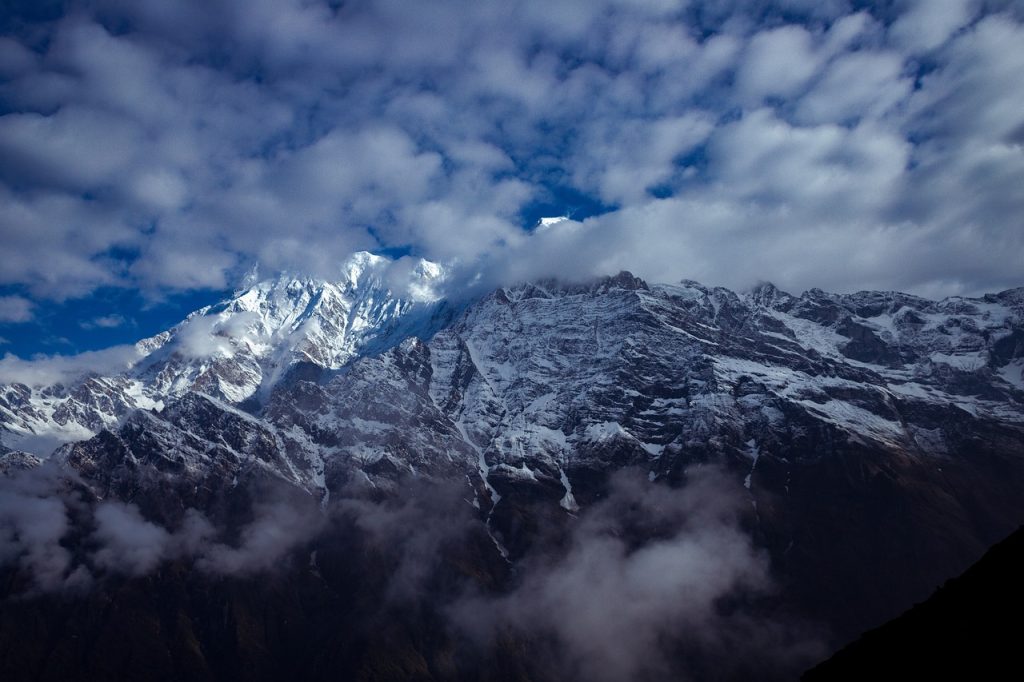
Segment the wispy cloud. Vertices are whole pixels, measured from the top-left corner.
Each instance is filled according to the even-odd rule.
[[[72,355],[37,355],[28,360],[20,358],[9,353],[0,358],[0,384],[19,383],[34,387],[49,386],[60,383],[68,383],[87,374],[114,375],[124,371],[141,358],[139,350],[133,345],[111,347],[100,351],[90,351]]]
[[[33,303],[24,297],[13,295],[15,296],[0,296],[0,322],[12,322],[17,323],[29,321],[33,318]]]
[[[101,316],[79,323],[83,329],[97,329],[95,328],[109,329],[118,328],[129,323],[122,315],[114,314]]]

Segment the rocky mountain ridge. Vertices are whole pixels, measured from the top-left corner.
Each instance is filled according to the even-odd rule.
[[[627,273],[582,284],[542,281],[499,289],[457,306],[426,293],[444,272],[422,263],[404,299],[365,255],[344,285],[284,278],[255,286],[139,346],[145,357],[121,375],[93,376],[59,387],[4,386],[0,391],[0,413],[9,452],[0,455],[4,469],[32,468],[42,460],[16,451],[24,436],[49,429],[78,437],[57,449],[50,462],[73,474],[91,497],[136,503],[148,519],[168,528],[180,527],[192,509],[227,522],[261,482],[278,482],[313,498],[322,508],[356,486],[378,496],[403,496],[404,481],[417,477],[460,482],[500,560],[514,565],[542,540],[546,528],[563,526],[607,496],[608,480],[619,470],[638,467],[650,480],[680,487],[704,465],[724,469],[749,503],[744,525],[767,555],[786,601],[804,617],[824,624],[836,644],[890,617],[978,558],[986,548],[1024,520],[1024,378],[1024,288],[987,296],[933,301],[889,291],[839,295],[813,290],[796,297],[767,284],[742,294],[689,282],[651,285]]]

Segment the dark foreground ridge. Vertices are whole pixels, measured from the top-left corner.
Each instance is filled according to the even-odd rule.
[[[848,680],[889,679],[1005,679],[1020,670],[1020,620],[1024,605],[1024,527],[988,551],[982,559],[960,576],[950,580],[928,599],[892,621],[869,632],[802,676],[803,682],[836,682]]]

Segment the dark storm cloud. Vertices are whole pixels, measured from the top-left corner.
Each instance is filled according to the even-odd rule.
[[[929,294],[971,292],[1020,284],[1019,264],[1024,253],[1024,89],[1019,84],[1024,38],[1020,3],[962,0],[898,2],[871,9],[845,2],[684,2],[672,0],[521,0],[511,3],[258,1],[102,0],[66,4],[64,13],[9,22],[0,42],[0,181],[0,283],[23,286],[37,298],[78,296],[104,285],[140,286],[154,291],[226,286],[251,262],[327,275],[348,252],[358,248],[407,247],[428,258],[459,262],[469,277],[483,268],[492,280],[552,274],[591,275],[626,268],[657,281],[689,277],[739,287],[767,278],[789,288],[902,288]],[[570,189],[613,211],[534,236],[521,229],[522,210],[537,203],[555,204]]]

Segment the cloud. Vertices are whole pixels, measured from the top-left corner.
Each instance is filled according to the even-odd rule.
[[[935,49],[941,45],[958,29],[964,26],[970,19],[974,12],[976,3],[972,0],[910,0],[901,4],[907,9],[893,24],[890,30],[890,36],[898,44],[914,51],[926,51]]]
[[[19,383],[34,387],[50,386],[60,383],[66,384],[89,374],[112,375],[125,371],[143,356],[135,345],[112,346],[99,351],[89,351],[74,355],[38,355],[28,360],[21,359],[9,353],[0,358],[0,384]]]
[[[737,89],[742,98],[756,106],[767,96],[784,97],[795,95],[814,75],[820,66],[820,61],[813,51],[811,34],[801,26],[785,26],[756,34],[751,39],[743,62],[737,71]]]
[[[97,328],[110,329],[120,327],[127,324],[127,320],[121,315],[115,313],[113,314],[97,317],[90,320],[81,322],[80,325],[83,329],[93,329]]]
[[[901,55],[890,52],[862,50],[841,56],[830,65],[821,80],[809,94],[800,101],[797,111],[797,118],[803,123],[856,122],[861,119],[878,119],[906,100],[913,88],[912,79],[903,75],[904,65]]]
[[[56,472],[53,467],[45,465],[34,470],[20,471],[13,475],[0,475],[0,564],[16,563],[28,573],[36,590],[76,589],[88,586],[91,578],[87,571],[73,568],[72,553],[60,543],[70,529],[70,524],[65,499],[56,494]]]
[[[414,603],[431,603],[442,597],[432,593],[430,585],[445,557],[445,553],[466,543],[475,524],[479,523],[465,499],[467,489],[462,482],[432,481],[412,477],[400,480],[401,494],[375,499],[356,489],[347,491],[333,506],[334,522],[342,529],[351,524],[364,535],[370,548],[391,557],[393,562],[388,578],[386,598],[393,602]]]
[[[190,358],[204,358],[222,355],[230,357],[233,353],[230,337],[218,333],[219,317],[212,315],[200,315],[191,318],[182,324],[176,336],[175,350]]]
[[[784,646],[786,625],[739,611],[727,613],[720,604],[728,596],[770,590],[767,558],[758,552],[738,524],[741,497],[718,474],[702,470],[682,491],[651,484],[637,472],[619,472],[613,479],[609,496],[582,514],[564,553],[531,558],[523,569],[520,582],[511,592],[498,596],[472,597],[452,607],[456,618],[473,636],[496,638],[505,628],[543,640],[553,636],[552,648],[559,653],[564,674],[573,679],[618,680],[688,678],[687,669],[680,670],[679,651],[699,660],[697,653],[712,651],[719,673],[730,666],[742,669],[758,659],[762,675],[774,665],[792,665],[795,658],[811,661],[821,647],[810,638]]]
[[[217,531],[203,514],[193,509],[187,510],[179,528],[173,533],[163,527],[144,518],[137,505],[113,501],[106,501],[98,504],[94,512],[95,530],[90,539],[95,547],[89,558],[93,566],[101,571],[139,576],[148,574],[165,561],[181,558],[193,558],[208,552],[225,551],[224,547],[215,542]]]
[[[0,478],[0,564],[16,563],[32,579],[35,591],[82,590],[116,575],[147,576],[167,561],[183,561],[212,576],[244,576],[278,570],[299,547],[314,548],[344,534],[380,572],[385,608],[435,608],[460,637],[485,651],[508,635],[541,645],[537,654],[550,659],[564,679],[616,680],[678,678],[710,660],[733,671],[792,671],[822,653],[819,644],[799,623],[773,618],[758,610],[758,598],[773,593],[767,556],[755,547],[740,523],[747,503],[738,485],[710,468],[694,469],[682,490],[650,482],[639,472],[620,472],[613,477],[607,496],[569,520],[564,542],[538,542],[505,579],[478,581],[486,565],[467,570],[462,561],[475,542],[494,551],[484,535],[483,521],[468,503],[465,483],[410,478],[389,492],[347,489],[324,512],[313,498],[300,494],[261,494],[246,521],[237,526],[220,526],[198,511],[190,509],[171,527],[146,517],[135,504],[109,499],[88,503],[76,497],[53,462]]]
[[[0,322],[12,322],[16,323],[30,321],[33,317],[33,306],[32,302],[25,298],[20,296],[13,295],[11,296],[0,296]]]
[[[234,353],[234,348],[238,341],[247,338],[254,340],[260,339],[263,329],[257,325],[261,321],[257,313],[237,312],[226,317],[217,314],[195,315],[190,317],[177,328],[174,340],[174,350],[186,357],[200,359],[214,357],[231,357]]]
[[[94,514],[96,529],[91,538],[96,548],[90,555],[91,564],[101,572],[120,573],[137,576],[150,573],[164,561],[182,559],[192,562],[199,570],[216,575],[244,575],[270,571],[280,567],[282,559],[298,546],[316,536],[324,525],[324,519],[313,504],[305,504],[293,499],[260,502],[254,506],[252,519],[238,530],[237,542],[225,542],[223,536],[228,535],[227,529],[218,528],[196,509],[187,510],[178,528],[173,532],[144,518],[136,505],[113,501],[99,503]]]
[[[75,475],[59,468],[55,461],[47,461],[34,469],[18,470],[0,476],[0,565],[17,564],[31,579],[35,591],[83,590],[105,575],[147,576],[166,561],[183,560],[212,575],[244,575],[275,570],[289,552],[318,534],[326,521],[314,501],[293,495],[287,498],[272,494],[252,507],[252,517],[233,532],[227,527],[218,527],[196,509],[188,509],[173,529],[145,517],[136,504],[104,499],[90,504],[79,498],[67,481]],[[68,539],[87,536],[85,543]]]
[[[278,566],[283,557],[298,546],[316,536],[326,523],[314,505],[301,505],[293,501],[277,501],[256,505],[254,520],[243,528],[237,545],[214,543],[202,548],[198,553],[197,565],[200,569],[223,575],[245,574],[271,570]]]
[[[681,172],[676,162],[706,140],[715,127],[715,118],[703,112],[692,112],[680,117],[668,117],[653,121],[636,120],[622,121],[609,120],[591,128],[583,145],[585,151],[576,165],[574,178],[578,186],[592,188],[603,201],[609,204],[634,204],[648,196],[649,190],[672,182],[675,176]]]
[[[119,572],[142,575],[152,570],[165,558],[171,543],[171,535],[164,529],[144,519],[136,506],[115,502],[107,502],[99,505],[94,515],[97,526],[94,538],[102,545],[93,558],[97,566]]]
[[[1007,3],[906,2],[854,11],[847,2],[652,2],[521,0],[500,6],[443,0],[427,8],[383,0],[343,5],[324,1],[218,2],[200,11],[190,1],[70,3],[66,14],[0,40],[3,114],[0,118],[0,284],[17,285],[37,300],[83,296],[102,286],[139,287],[152,293],[231,286],[250,264],[330,276],[352,250],[392,248],[473,268],[517,272],[525,250],[542,248],[523,222],[537,204],[565,204],[569,195],[601,208],[624,232],[585,250],[599,263],[623,262],[619,246],[627,243],[627,269],[724,284],[749,279],[783,280],[793,288],[894,288],[962,294],[1020,284],[1004,261],[1021,255],[1019,135],[1020,12]],[[628,221],[672,205],[699,211],[676,215],[674,228],[652,230]],[[805,266],[798,245],[822,236],[835,240],[821,268]],[[865,240],[876,251],[846,268],[841,249],[865,231],[886,237]],[[979,234],[1001,246],[961,260],[957,246]],[[666,249],[684,260],[669,273],[662,266]],[[836,216],[821,212],[829,198],[841,202]],[[660,242],[630,241],[646,231],[658,233]],[[764,209],[792,211],[763,221]],[[763,254],[736,262],[736,251]],[[733,133],[753,145],[728,144]],[[744,168],[779,174],[756,178]],[[912,267],[883,269],[892,259]]]

